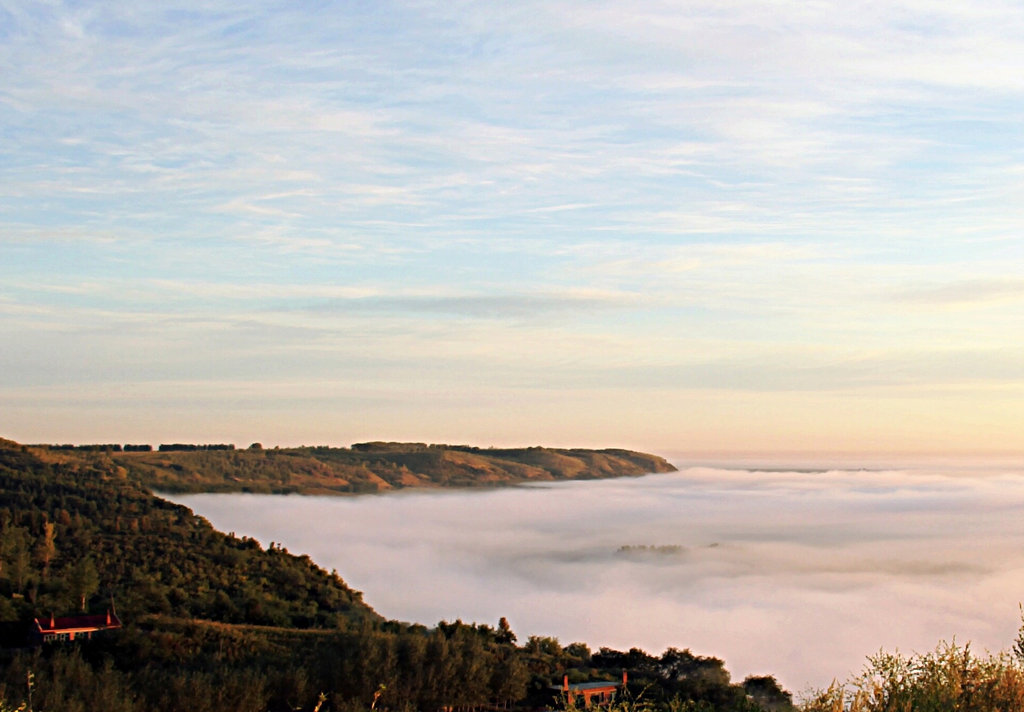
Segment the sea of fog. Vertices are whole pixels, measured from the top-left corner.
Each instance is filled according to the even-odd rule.
[[[415,491],[344,498],[246,495],[174,496],[222,530],[280,544],[336,571],[385,617],[430,624],[455,618],[492,624],[505,615],[521,639],[538,634],[623,650],[635,646],[657,654],[669,645],[723,658],[736,680],[751,674],[772,674],[797,694],[861,671],[867,656],[879,651],[926,652],[942,640],[971,641],[975,650],[1002,650],[1011,646],[1020,623],[1019,603],[1024,596],[1024,466],[926,466],[879,469],[799,470],[685,466],[677,473],[601,481],[569,482],[479,491]]]

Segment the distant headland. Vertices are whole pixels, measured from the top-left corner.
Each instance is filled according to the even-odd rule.
[[[275,494],[342,495],[383,492],[406,488],[471,487],[492,487],[532,482],[623,477],[676,471],[675,467],[662,457],[623,449],[489,448],[461,445],[383,442],[363,442],[344,448],[321,446],[285,448],[265,448],[257,442],[243,449],[227,444],[164,444],[156,446],[136,444],[51,445],[28,445],[38,457],[53,462],[99,459],[109,461],[126,477],[157,491],[180,493],[217,492],[245,492]]]

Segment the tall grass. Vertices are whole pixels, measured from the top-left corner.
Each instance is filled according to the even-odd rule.
[[[864,672],[844,685],[834,684],[826,690],[816,692],[799,707],[805,712],[1024,712],[1024,671],[1019,654],[1002,653],[978,655],[972,652],[969,645],[960,646],[954,642],[941,644],[932,652],[907,656],[899,654],[881,653],[868,659]]]

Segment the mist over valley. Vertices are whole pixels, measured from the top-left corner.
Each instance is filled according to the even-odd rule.
[[[970,641],[978,649],[1004,650],[1016,634],[1024,556],[1024,526],[1018,514],[1024,502],[1024,468],[1003,464],[933,465],[884,469],[747,469],[680,465],[680,472],[622,479],[537,484],[483,491],[414,491],[344,498],[230,494],[175,495],[173,499],[194,509],[220,529],[275,542],[337,571],[384,616],[433,625],[442,619],[493,622],[506,615],[520,636],[553,635],[564,644],[576,641],[622,649],[637,646],[655,654],[672,645],[723,658],[735,677],[772,672],[793,691],[822,686],[861,669],[867,656],[884,650],[929,651],[939,639]]]

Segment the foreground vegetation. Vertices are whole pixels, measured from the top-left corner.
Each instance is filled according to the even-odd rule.
[[[800,708],[807,712],[1020,712],[1024,707],[1024,640],[1019,634],[1014,653],[976,655],[967,644],[942,643],[932,652],[910,656],[882,653],[869,659],[867,667],[861,675],[843,685],[835,684],[828,689],[815,694]]]
[[[466,446],[375,442],[356,444],[350,448],[312,447],[264,449],[258,442],[241,451],[229,445],[164,444],[155,449],[147,445],[32,446],[31,452],[46,462],[115,469],[152,490],[167,492],[234,492],[322,494],[355,494],[411,487],[475,487],[505,485],[527,482],[631,476],[676,470],[668,461],[653,455],[620,449],[482,448]]]

